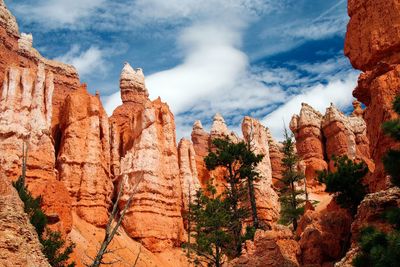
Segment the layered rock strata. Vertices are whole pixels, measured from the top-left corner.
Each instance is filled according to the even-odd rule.
[[[124,182],[124,193],[120,204],[122,208],[134,187],[139,183],[132,204],[123,221],[124,228],[132,238],[139,239],[151,251],[161,251],[179,244],[182,239],[183,231],[183,224],[181,215],[182,201],[182,194],[179,175],[178,156],[175,138],[175,125],[173,116],[166,104],[159,99],[152,102],[147,98],[148,94],[142,79],[142,72],[133,69],[129,64],[125,64],[121,75],[120,84],[123,104],[116,109],[110,119],[112,131],[111,154],[114,172],[118,182]]]
[[[270,157],[270,151],[269,142],[276,143],[272,138],[268,130],[258,121],[249,117],[245,117],[242,123],[242,132],[244,137],[243,141],[249,142],[255,153],[264,155],[264,157],[257,167],[261,179],[255,183],[256,198],[256,202],[258,209],[260,219],[265,225],[270,226],[276,222],[279,216],[279,210],[278,197],[276,193],[273,189],[272,176],[272,167]],[[227,138],[234,142],[242,141],[236,134],[229,130],[223,118],[219,113],[214,116],[210,134],[203,129],[200,121],[195,122],[192,133],[192,139],[194,150],[196,154],[196,167],[198,171],[200,184],[204,188],[209,180],[213,179],[214,183],[220,192],[226,187],[226,182],[224,177],[226,174],[224,168],[218,168],[212,171],[208,171],[204,162],[204,158],[211,151],[215,149],[212,144],[212,140],[219,138]],[[277,150],[274,156],[279,157]],[[279,168],[277,164],[275,166]]]

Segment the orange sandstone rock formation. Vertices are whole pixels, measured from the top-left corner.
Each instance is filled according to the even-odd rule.
[[[278,226],[270,231],[257,230],[255,234],[254,241],[246,241],[245,245],[242,252],[242,255],[228,264],[228,266],[237,267],[252,266],[256,267],[271,266],[279,266],[296,267],[301,266],[298,260],[301,252],[298,244],[295,240],[291,230],[283,226]]]
[[[62,135],[57,160],[57,167],[59,171],[59,178],[65,185],[68,190],[73,201],[73,206],[80,217],[93,224],[99,226],[105,226],[108,220],[108,210],[111,204],[111,195],[113,191],[113,186],[110,173],[110,139],[108,118],[98,97],[90,95],[87,91],[85,85],[82,88],[68,95],[64,103],[61,114],[60,127]]]
[[[127,177],[128,182],[124,186],[124,194],[120,206],[123,206],[130,192],[136,183],[140,183],[132,205],[128,211],[123,221],[124,228],[132,238],[139,239],[151,251],[158,252],[180,244],[183,234],[183,224],[181,215],[182,201],[182,193],[180,185],[178,160],[178,155],[175,138],[175,125],[173,116],[166,104],[162,103],[160,99],[151,102],[148,98],[147,90],[142,82],[144,80],[142,70],[134,70],[129,64],[125,64],[121,75],[120,84],[123,104],[116,109],[110,119],[112,131],[112,141],[111,145],[114,174],[120,183]]]
[[[313,186],[317,184],[317,176],[316,171],[327,170],[327,164],[325,160],[325,146],[321,126],[323,117],[322,114],[315,110],[307,104],[303,103],[300,111],[300,115],[295,115],[290,122],[290,128],[295,135],[297,152],[304,162],[305,164],[305,174],[307,178],[307,183],[309,186]]]
[[[257,210],[260,221],[271,227],[279,218],[279,202],[277,194],[272,187],[272,167],[269,153],[268,130],[258,121],[249,117],[244,117],[242,124],[242,130],[245,142],[249,143],[252,150],[255,154],[260,154],[264,156],[262,161],[258,164],[257,168],[260,178],[255,184],[255,191]]]
[[[374,169],[374,165],[370,158],[369,147],[369,141],[366,135],[366,124],[362,117],[354,115],[360,112],[360,108],[355,104],[355,112],[349,116],[346,116],[335,107],[332,105],[327,109],[322,122],[322,127],[326,141],[326,151],[329,161],[330,169],[333,169],[333,163],[332,156],[341,156],[346,155],[352,159],[364,161],[369,167],[372,172]]]
[[[371,157],[375,161],[376,167],[375,171],[368,179],[370,190],[375,191],[387,188],[388,180],[385,174],[381,159],[388,149],[399,145],[384,134],[381,128],[382,122],[398,117],[392,110],[392,102],[395,96],[400,93],[400,57],[398,52],[400,51],[399,25],[400,17],[400,4],[397,0],[377,1],[367,0],[363,2],[352,0],[348,2],[348,11],[350,19],[346,36],[345,47],[345,53],[349,58],[354,67],[363,71],[359,78],[357,88],[353,91],[353,95],[366,106],[364,114],[364,118],[367,124],[367,134],[370,144]]]
[[[291,119],[290,127],[295,135],[297,150],[305,165],[305,174],[307,178],[307,184],[312,187],[318,185],[317,179],[317,171],[329,169],[333,171],[334,167],[333,157],[346,155],[351,159],[364,161],[372,172],[376,168],[370,156],[369,143],[367,135],[367,128],[366,123],[362,117],[363,111],[359,103],[354,101],[354,112],[348,116],[345,115],[333,105],[327,108],[324,116],[309,105],[303,103],[301,108],[300,115],[296,115]]]
[[[204,158],[208,155],[210,147],[210,135],[204,130],[202,125],[200,121],[196,121],[193,126],[193,129],[191,134],[191,138],[195,152],[195,158],[199,181],[204,185],[206,184],[209,177],[208,171],[206,167],[204,162]]]
[[[195,152],[192,143],[188,140],[182,138],[178,145],[179,167],[180,173],[180,177],[182,192],[182,196],[183,206],[184,210],[188,211],[189,202],[193,202],[196,196],[196,192],[202,187],[198,179],[197,167],[196,166]]]

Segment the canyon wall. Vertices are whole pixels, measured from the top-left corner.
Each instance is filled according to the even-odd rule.
[[[380,1],[372,0],[360,1],[350,0],[348,3],[348,12],[350,19],[348,24],[344,50],[346,55],[355,68],[363,71],[358,80],[358,84],[353,93],[356,98],[366,106],[363,116],[367,124],[367,134],[370,144],[371,157],[375,162],[376,168],[373,174],[368,177],[369,188],[373,191],[378,191],[387,188],[388,182],[381,160],[383,156],[389,148],[395,148],[400,145],[382,132],[381,123],[398,117],[392,110],[392,103],[396,95],[400,93],[400,58],[399,54],[400,48],[400,3],[395,0]]]

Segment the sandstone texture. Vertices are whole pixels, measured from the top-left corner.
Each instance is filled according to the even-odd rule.
[[[278,142],[274,140],[269,130],[267,128],[267,134],[269,150],[269,156],[271,164],[272,176],[272,181],[273,185],[277,188],[278,188],[283,185],[282,184],[280,180],[282,179],[282,173],[284,169],[284,168],[282,164],[282,160],[284,156],[282,149],[283,149],[283,144]]]
[[[193,146],[193,145],[190,141],[183,138],[179,143],[178,146],[179,168],[180,172],[180,179],[182,191],[182,195],[183,207],[186,212],[189,206],[189,203],[193,202],[196,197],[196,192],[201,189],[201,185],[199,181],[198,176],[196,164],[195,152]]]
[[[200,181],[202,185],[206,184],[209,178],[209,174],[204,162],[204,158],[208,155],[210,147],[210,134],[206,132],[203,128],[201,121],[196,121],[193,126],[193,129],[191,134],[191,138],[195,152],[196,167],[197,169],[199,181]]]
[[[59,149],[57,157],[57,167],[59,171],[59,178],[65,185],[73,201],[73,206],[80,217],[95,225],[102,226],[106,225],[108,218],[108,210],[111,204],[111,195],[113,191],[113,186],[110,174],[110,139],[108,118],[98,97],[90,95],[87,91],[85,85],[82,88],[68,95],[64,103],[62,110],[62,115],[60,122],[61,135]]]
[[[178,161],[178,153],[176,143],[174,118],[167,105],[159,99],[152,102],[147,98],[148,94],[144,84],[136,72],[132,72],[132,68],[126,63],[122,72],[120,82],[123,104],[116,109],[110,119],[112,132],[111,153],[114,173],[118,183],[124,182],[124,192],[120,207],[124,205],[135,185],[139,182],[133,202],[123,221],[124,228],[132,238],[139,239],[151,251],[158,252],[180,244],[183,234],[183,223],[181,215],[182,203],[182,190],[180,184],[180,177]]]
[[[317,172],[323,170],[334,170],[334,157],[347,156],[353,160],[360,161],[364,161],[372,172],[375,170],[375,165],[370,155],[369,142],[367,135],[367,125],[363,118],[363,111],[359,102],[353,102],[354,109],[353,113],[348,116],[344,115],[338,108],[333,105],[327,108],[324,116],[307,104],[303,104],[299,115],[294,115],[290,123],[290,128],[295,135],[297,151],[303,162],[308,185],[313,191],[313,187],[318,188]]]
[[[254,241],[246,241],[245,245],[242,252],[242,255],[228,264],[228,266],[252,266],[256,267],[271,266],[277,266],[288,267],[301,266],[298,260],[298,256],[300,255],[300,248],[298,244],[295,240],[291,230],[283,226],[278,226],[270,231],[266,231],[258,230],[255,234]]]
[[[34,228],[29,222],[29,218],[24,212],[23,204],[11,183],[2,173],[0,176],[0,265],[6,267],[22,266],[25,267],[38,267],[36,266],[50,267],[44,256],[41,251],[41,246]]]
[[[326,170],[327,166],[325,152],[325,147],[321,125],[323,117],[322,114],[317,111],[307,104],[303,103],[299,115],[294,115],[290,123],[290,129],[294,134],[296,141],[296,146],[298,154],[304,162],[305,168],[305,173],[308,185],[313,186],[317,185],[317,176],[316,172],[319,171]]]
[[[385,210],[396,207],[400,208],[400,189],[396,186],[391,188],[374,193],[368,194],[360,204],[356,215],[351,225],[351,247],[343,259],[334,265],[337,267],[348,267],[352,266],[351,262],[357,255],[360,249],[357,244],[357,242],[361,229],[368,226],[372,226],[382,231],[387,232],[392,231],[393,227],[384,220],[382,218],[382,214]]]
[[[379,1],[375,1],[369,0],[360,2],[353,0],[348,2],[348,12],[350,17],[345,44],[345,53],[349,58],[354,67],[363,71],[359,78],[357,88],[353,91],[353,95],[367,107],[363,115],[367,125],[367,134],[370,144],[370,150],[371,156],[376,165],[375,171],[368,178],[368,183],[371,191],[379,191],[388,187],[388,180],[385,174],[381,159],[388,149],[398,147],[398,144],[384,134],[381,128],[381,124],[386,121],[398,117],[392,110],[392,103],[396,95],[400,93],[399,85],[400,83],[399,73],[400,69],[399,65],[400,61],[399,53],[400,47],[399,29],[400,11],[400,4],[397,0]]]
[[[257,169],[260,176],[259,180],[255,182],[255,192],[258,217],[262,223],[271,227],[279,218],[279,203],[278,196],[272,186],[272,167],[269,153],[268,130],[258,121],[249,117],[244,117],[242,124],[242,130],[245,142],[249,143],[252,150],[256,154],[264,156],[262,161],[258,164]]]
[[[326,210],[319,212],[309,210],[304,214],[299,222],[299,227],[296,231],[300,237],[299,244],[302,252],[301,257],[301,261],[304,266],[320,266],[324,264],[328,264],[338,260],[342,257],[350,236],[350,229],[352,218],[350,214],[345,210],[339,208],[332,211]]]

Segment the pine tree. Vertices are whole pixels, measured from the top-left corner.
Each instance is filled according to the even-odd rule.
[[[228,184],[225,194],[232,214],[231,218],[230,229],[232,231],[234,252],[232,256],[240,256],[242,243],[245,239],[251,235],[242,236],[242,226],[245,220],[249,215],[248,209],[239,203],[244,203],[250,200],[251,213],[253,220],[253,228],[259,228],[260,226],[258,218],[254,188],[254,182],[261,178],[255,168],[262,159],[263,155],[256,155],[250,150],[248,145],[244,142],[234,143],[227,139],[214,139],[212,144],[216,147],[216,152],[212,152],[204,159],[208,170],[214,170],[219,167],[224,169],[226,174],[224,177]],[[251,229],[248,229],[249,232],[255,232]],[[246,189],[245,185],[247,185],[247,195]]]
[[[343,208],[348,209],[355,216],[358,206],[365,196],[367,192],[366,187],[362,182],[363,178],[368,172],[368,168],[364,162],[356,163],[351,160],[346,156],[343,156],[338,158],[334,158],[336,172],[328,172],[324,171],[319,173],[319,181],[326,184],[326,192],[335,194],[334,198],[337,204]]]
[[[304,179],[304,174],[298,170],[297,166],[300,160],[298,156],[295,151],[295,144],[293,139],[293,135],[290,135],[285,127],[284,131],[284,135],[285,139],[283,143],[283,150],[284,156],[282,160],[282,164],[284,168],[281,181],[283,185],[280,191],[281,214],[280,223],[287,225],[292,224],[295,231],[297,228],[297,221],[300,215],[304,213],[304,191],[296,188],[297,183]]]
[[[222,195],[216,195],[216,188],[209,183],[206,192],[204,192],[200,189],[197,193],[194,202],[190,204],[189,220],[193,222],[194,229],[190,229],[196,242],[192,244],[188,243],[188,249],[191,249],[204,259],[207,259],[208,266],[215,266],[220,267],[223,263],[223,256],[232,254],[232,246],[230,245],[233,239],[232,233],[228,230],[231,225],[232,213],[231,213],[229,200]]]
[[[391,180],[393,184],[400,187],[400,150],[396,149],[390,149],[387,153],[382,159],[386,172],[391,176]],[[395,120],[388,121],[383,124],[382,127],[385,133],[390,136],[396,141],[400,141],[400,119],[393,119]],[[400,116],[400,96],[397,96],[393,103],[393,110]]]

